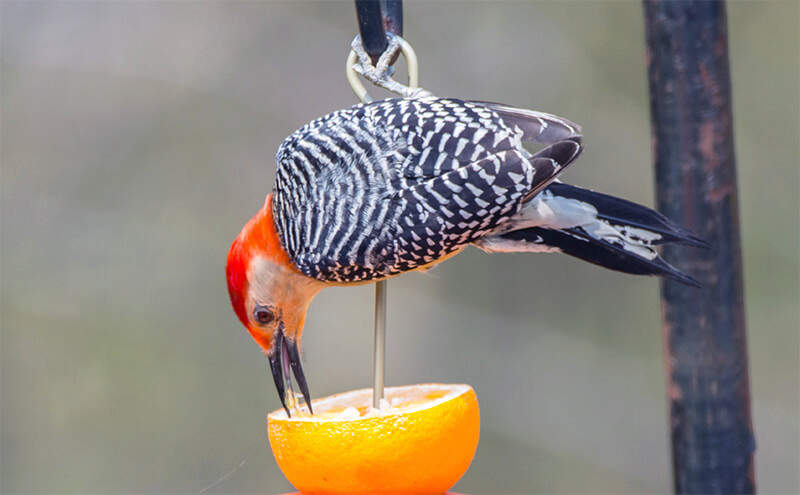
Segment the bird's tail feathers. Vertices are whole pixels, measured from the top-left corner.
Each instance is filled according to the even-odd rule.
[[[657,212],[638,204],[618,198],[562,183],[552,183],[539,198],[534,198],[528,212],[521,211],[517,225],[503,232],[482,239],[476,243],[477,247],[490,252],[561,252],[609,269],[632,274],[665,276],[695,287],[701,286],[695,279],[666,262],[658,253],[657,246],[666,243],[676,243],[699,247],[709,247],[707,243]]]
[[[688,230],[669,219],[660,213],[642,205],[620,198],[563,183],[557,182],[552,184],[546,189],[556,196],[573,199],[591,204],[597,211],[597,217],[613,224],[643,229],[661,236],[654,240],[654,244],[675,243],[697,247],[710,248],[709,244]]]

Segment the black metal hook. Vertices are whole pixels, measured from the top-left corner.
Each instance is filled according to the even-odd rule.
[[[402,36],[403,25],[402,20],[402,0],[355,0],[356,11],[361,39],[365,50],[371,57],[373,64],[377,63],[380,56],[388,46],[386,32]],[[392,64],[396,61],[397,55],[390,63]]]

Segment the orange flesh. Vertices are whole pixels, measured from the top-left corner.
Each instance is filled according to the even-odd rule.
[[[391,403],[390,407],[387,412],[395,413],[400,412],[405,409],[417,407],[442,398],[448,393],[444,391],[428,391],[420,398],[390,397]],[[364,417],[373,411],[372,405],[364,405],[355,406],[345,405],[336,405],[317,412],[312,417],[319,420],[333,419],[343,413],[346,409],[355,408],[358,412],[360,417]]]

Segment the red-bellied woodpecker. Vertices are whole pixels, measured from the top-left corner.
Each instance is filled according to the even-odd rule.
[[[283,407],[291,369],[310,408],[310,399],[297,348],[310,301],[323,287],[375,281],[436,264],[472,245],[489,252],[562,252],[608,268],[630,273],[664,275],[694,286],[698,283],[661,259],[655,247],[668,241],[703,247],[705,243],[653,210],[621,199],[554,181],[557,175],[580,155],[581,149],[580,127],[558,116],[491,103],[429,97],[416,99],[390,99],[351,107],[314,120],[289,136],[278,149],[276,182],[262,209],[246,224],[230,249],[226,270],[230,297],[236,315],[267,354]],[[533,154],[524,149],[522,142],[544,143],[549,146]]]

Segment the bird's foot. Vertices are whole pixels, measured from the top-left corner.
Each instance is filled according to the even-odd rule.
[[[408,59],[409,53],[413,54],[413,49],[400,37],[391,33],[387,33],[388,46],[379,58],[377,64],[373,65],[372,61],[363,46],[360,35],[356,35],[351,45],[352,50],[356,53],[358,61],[353,64],[353,69],[373,84],[406,98],[420,98],[434,95],[422,88],[405,86],[391,78],[395,70],[390,65],[398,50],[402,50]],[[414,55],[414,61],[408,60],[409,64],[413,64],[416,71],[416,60]]]

